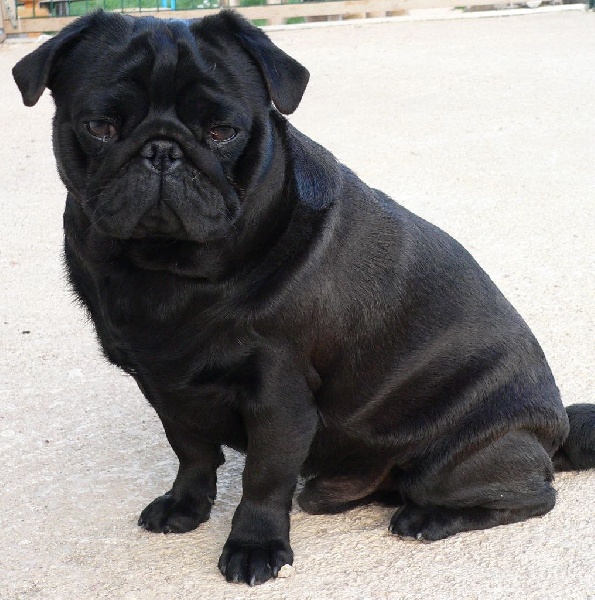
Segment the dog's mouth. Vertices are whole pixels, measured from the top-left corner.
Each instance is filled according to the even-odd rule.
[[[176,239],[185,239],[187,235],[185,228],[181,219],[165,202],[160,201],[145,213],[130,234],[130,239],[158,239],[163,238],[167,240]]]

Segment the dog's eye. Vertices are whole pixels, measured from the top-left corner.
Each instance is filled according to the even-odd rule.
[[[235,137],[237,133],[235,129],[229,126],[215,126],[210,129],[209,134],[212,140],[218,143],[226,142],[229,141]]]
[[[94,137],[105,142],[117,136],[117,130],[114,124],[109,121],[103,120],[92,120],[85,123],[88,132]]]

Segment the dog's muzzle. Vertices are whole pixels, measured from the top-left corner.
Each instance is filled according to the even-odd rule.
[[[183,165],[184,153],[176,141],[167,139],[156,139],[148,142],[143,146],[139,154],[143,159],[143,163],[153,177],[160,176],[162,189],[165,177],[175,177],[175,171]],[[183,225],[177,214],[163,199],[159,199],[142,217],[132,233],[132,238],[141,238],[152,235],[161,236],[175,236],[183,231]]]

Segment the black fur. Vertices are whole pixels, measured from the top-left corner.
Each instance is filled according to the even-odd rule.
[[[159,416],[181,466],[171,489],[143,510],[138,524],[151,531],[184,533],[208,519],[216,493],[216,469],[223,463],[222,444],[246,452],[242,497],[218,566],[228,580],[261,584],[294,559],[289,543],[289,514],[298,475],[308,478],[298,502],[309,512],[336,512],[373,499],[401,504],[389,527],[397,535],[433,541],[463,531],[514,522],[547,512],[554,504],[552,456],[559,469],[595,467],[595,407],[585,405],[570,409],[570,425],[544,354],[525,323],[464,248],[445,233],[364,184],[328,152],[295,130],[281,115],[296,109],[308,81],[308,72],[236,13],[225,12],[189,23],[97,13],[82,18],[18,63],[13,72],[26,104],[33,106],[47,86],[55,98],[54,143],[59,172],[69,191],[65,214],[65,257],[72,286],[94,322],[105,356],[133,376]]]

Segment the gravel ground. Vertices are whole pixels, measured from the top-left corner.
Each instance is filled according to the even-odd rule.
[[[558,505],[542,518],[428,544],[399,541],[385,531],[392,511],[374,506],[335,516],[308,516],[295,507],[292,516],[292,539],[296,557],[294,575],[253,589],[225,583],[215,567],[239,495],[242,458],[230,452],[220,475],[219,495],[210,522],[183,536],[150,534],[135,526],[140,509],[169,487],[177,466],[156,416],[131,380],[102,360],[92,330],[66,289],[61,261],[61,219],[64,191],[55,171],[50,142],[51,98],[46,94],[35,109],[23,108],[9,70],[33,45],[0,44],[0,105],[4,119],[0,147],[0,483],[0,599],[153,599],[180,598],[294,600],[436,598],[595,598],[595,471],[564,474],[557,477]],[[594,401],[595,314],[594,151],[595,13],[566,12],[507,18],[367,24],[273,32],[273,40],[311,69],[311,85],[293,123],[325,145],[368,182],[388,192],[401,203],[444,228],[466,245],[531,325],[545,349],[567,404]]]

